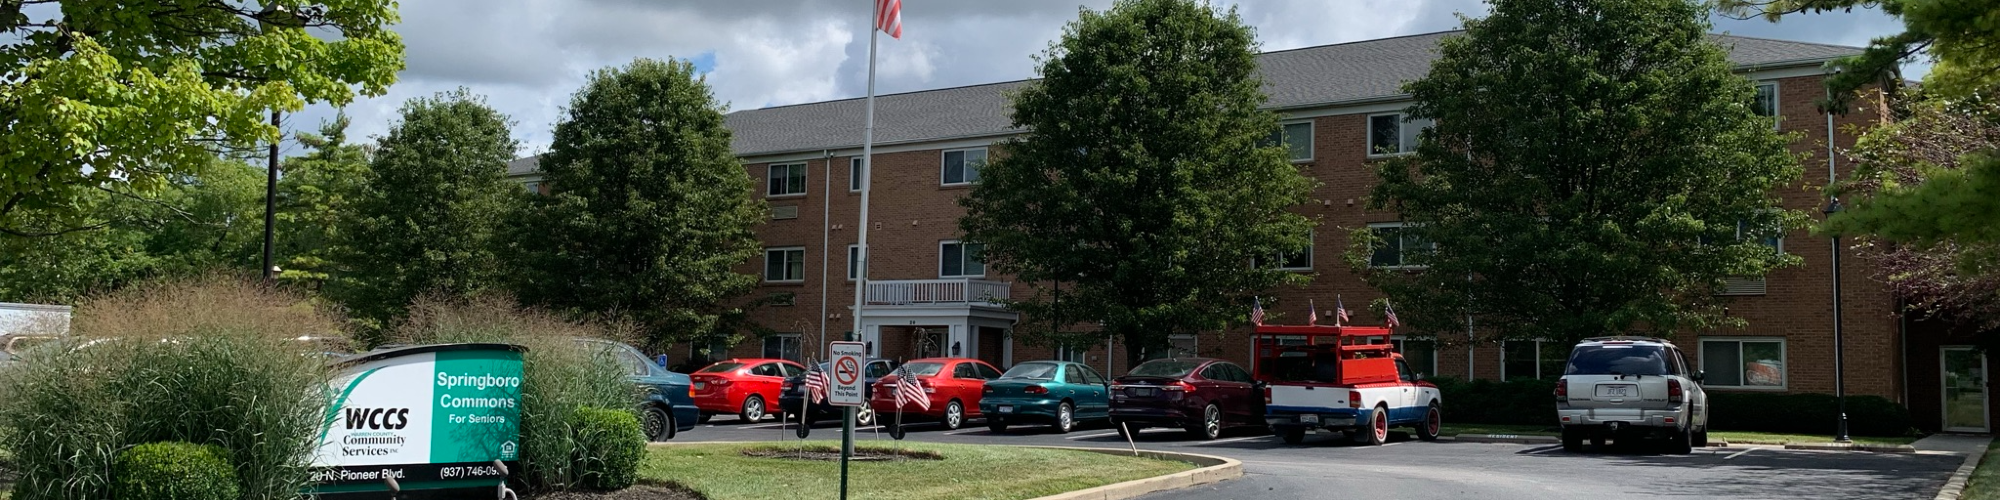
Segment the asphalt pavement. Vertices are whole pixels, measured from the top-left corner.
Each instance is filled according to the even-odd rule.
[[[1960,455],[1936,452],[1905,454],[1787,450],[1777,447],[1706,448],[1689,455],[1663,455],[1639,445],[1566,454],[1558,445],[1530,445],[1416,440],[1406,434],[1393,434],[1391,443],[1378,447],[1355,445],[1335,436],[1312,436],[1302,445],[1290,446],[1259,430],[1238,428],[1213,441],[1198,441],[1176,430],[1145,430],[1135,438],[1137,448],[1224,456],[1245,462],[1245,477],[1206,486],[1145,496],[1146,500],[1315,499],[1331,498],[1500,500],[1670,498],[1787,499],[1932,499],[1963,459]],[[1125,448],[1132,446],[1106,426],[1086,426],[1064,435],[1039,427],[1021,427],[996,436],[980,424],[949,432],[934,424],[908,425],[908,440],[927,442]],[[715,421],[679,435],[673,441],[770,441],[796,439],[796,425],[769,421],[752,425],[719,416]],[[862,429],[855,434],[860,444],[892,444],[887,429]],[[839,439],[839,422],[820,422],[810,431],[810,440]]]

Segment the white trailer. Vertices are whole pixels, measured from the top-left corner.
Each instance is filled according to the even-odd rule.
[[[72,307],[65,305],[49,305],[0,302],[0,336],[24,335],[60,335],[68,333],[70,322]]]

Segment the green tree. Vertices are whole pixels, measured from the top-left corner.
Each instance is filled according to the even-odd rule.
[[[633,323],[656,345],[728,333],[723,318],[740,316],[740,307],[729,304],[754,286],[757,278],[733,270],[758,255],[760,245],[752,230],[766,218],[765,204],[751,196],[753,183],[730,148],[731,136],[723,121],[723,108],[690,62],[640,59],[626,66],[596,71],[572,98],[565,117],[556,124],[551,151],[541,157],[539,167],[554,193],[537,197],[515,222],[515,294],[525,302],[576,315],[596,316]]]
[[[379,96],[403,67],[401,38],[385,27],[397,20],[392,0],[325,1],[289,0],[262,3],[228,2],[77,0],[0,0],[0,152],[0,226],[0,235],[44,236],[104,227],[93,192],[148,199],[206,166],[219,148],[248,146],[277,136],[266,118],[270,110],[297,110],[310,101],[344,105],[358,93]]]
[[[339,253],[342,242],[342,222],[351,212],[369,170],[370,147],[346,142],[347,117],[343,114],[322,125],[319,134],[301,133],[296,139],[313,151],[306,156],[286,158],[278,188],[276,254],[281,270],[278,279],[317,288],[336,273],[333,256]]]
[[[1936,65],[1924,82],[1926,88],[1934,88],[1949,94],[1965,94],[1991,88],[2000,83],[2000,42],[2000,3],[1992,0],[1721,0],[1716,4],[1723,13],[1739,18],[1761,16],[1775,23],[1788,14],[1817,13],[1879,7],[1886,14],[1900,18],[1906,27],[1903,32],[1873,39],[1863,53],[1836,62],[1831,66],[1844,71],[1826,80],[1838,103],[1851,96],[1853,91],[1869,85],[1897,86],[1901,79],[1898,65],[1920,54],[1927,54]]]
[[[1040,60],[1039,79],[1014,97],[1013,124],[1029,132],[1000,146],[994,159],[978,171],[978,185],[960,203],[968,211],[959,224],[967,239],[984,243],[984,260],[993,269],[1033,285],[1036,293],[1010,306],[1051,326],[1046,331],[1020,330],[1031,341],[1071,343],[1112,335],[1135,349],[1164,346],[1171,334],[1219,329],[1248,310],[1252,295],[1282,284],[1303,284],[1305,276],[1276,270],[1269,256],[1305,249],[1313,222],[1287,210],[1306,202],[1313,182],[1288,160],[1287,148],[1263,142],[1279,130],[1275,115],[1260,108],[1266,100],[1256,70],[1254,33],[1234,11],[1184,0],[1124,0],[1105,12],[1084,11]],[[1065,331],[1075,323],[1102,323],[1094,333]]]
[[[494,251],[499,242],[494,237],[521,190],[505,178],[506,163],[514,157],[518,142],[511,138],[507,118],[487,105],[483,98],[463,89],[411,100],[401,108],[401,118],[380,141],[352,204],[351,215],[338,223],[342,230],[331,265],[342,272],[326,286],[327,294],[347,307],[369,327],[381,329],[400,316],[417,297],[431,294],[443,298],[465,298],[494,289],[502,273]]]
[[[1348,261],[1373,285],[1385,291],[1407,323],[1421,332],[1463,331],[1466,314],[1478,316],[1486,334],[1499,338],[1567,341],[1594,335],[1710,329],[1741,321],[1723,316],[1716,291],[1729,276],[1757,276],[1798,259],[1775,252],[1759,241],[1801,224],[1804,214],[1780,209],[1774,191],[1799,179],[1801,159],[1787,152],[1788,138],[1773,131],[1771,119],[1753,114],[1751,82],[1732,73],[1724,49],[1708,41],[1704,6],[1682,0],[1493,0],[1491,16],[1464,20],[1465,34],[1443,39],[1440,58],[1425,77],[1405,85],[1415,102],[1408,110],[1414,118],[1434,120],[1414,154],[1376,165],[1380,181],[1370,197],[1371,208],[1396,210],[1408,224],[1398,236],[1406,264],[1428,267],[1420,272],[1370,267],[1371,251],[1388,239],[1367,229],[1356,230]]]

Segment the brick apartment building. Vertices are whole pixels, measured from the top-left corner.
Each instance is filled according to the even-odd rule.
[[[945,355],[977,357],[1003,367],[1025,360],[1071,359],[1123,373],[1126,346],[1111,344],[1047,347],[1015,341],[1010,332],[1023,317],[985,299],[1027,295],[1027,286],[986,270],[975,258],[979,244],[959,240],[957,198],[965,195],[994,144],[1021,132],[1010,127],[1008,92],[1029,83],[1018,81],[879,96],[869,240],[873,259],[861,337],[876,356],[901,359]],[[668,353],[673,359],[700,358],[707,349],[737,357],[819,357],[818,348],[853,328],[853,255],[858,217],[863,99],[850,99],[733,112],[727,116],[734,148],[771,208],[772,219],[758,230],[765,256],[740,268],[764,278],[755,295],[792,294],[792,303],[758,310],[759,323],[787,333],[734,345],[678,346]],[[1394,228],[1397,214],[1364,209],[1377,151],[1409,151],[1420,123],[1406,123],[1398,113],[1410,103],[1399,85],[1425,75],[1444,32],[1265,53],[1259,69],[1297,165],[1321,184],[1300,212],[1322,221],[1311,249],[1285,266],[1314,276],[1310,286],[1272,291],[1281,299],[1271,312],[1301,319],[1309,301],[1351,296],[1355,306],[1379,297],[1336,256],[1347,247],[1347,230],[1361,227]],[[1834,392],[1831,241],[1797,230],[1768,242],[1805,260],[1803,265],[1731,284],[1729,313],[1748,322],[1741,330],[1682,333],[1675,340],[1701,364],[1711,391]],[[1984,358],[1932,342],[1923,352],[1909,352],[1892,297],[1864,261],[1848,253],[1841,269],[1847,394],[1880,395],[1913,407],[1920,427],[1986,431],[1986,413],[1942,423],[1942,406],[1985,405],[1985,389],[1951,381],[1983,377]],[[1802,133],[1792,150],[1808,155],[1804,176],[1780,193],[1787,207],[1819,214],[1824,201],[1816,189],[1852,169],[1844,161],[1828,164],[1828,139],[1841,148],[1853,145],[1851,128],[1881,119],[1880,113],[1866,108],[1830,117],[1817,111],[1824,62],[1860,52],[1858,48],[1718,35],[1740,74],[1756,82],[1758,112],[1772,116],[1779,131]],[[1471,349],[1448,337],[1396,339],[1417,370],[1433,376],[1490,378],[1558,377],[1569,346],[1528,342],[1482,343]],[[1193,354],[1248,361],[1248,332],[1235,330],[1174,339],[1169,354]],[[533,157],[511,163],[509,175],[542,192]],[[1377,265],[1398,266],[1400,256],[1392,247],[1374,255]],[[1939,376],[1939,360],[1950,358],[1957,376]],[[1356,323],[1379,324],[1371,312],[1356,310]],[[1911,401],[1912,392],[1931,401]]]

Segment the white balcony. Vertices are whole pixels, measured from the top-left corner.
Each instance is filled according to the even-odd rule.
[[[973,279],[935,279],[931,280],[894,280],[872,281],[867,284],[866,300],[869,305],[981,305],[998,307],[1000,302],[1010,298],[1011,283]]]

